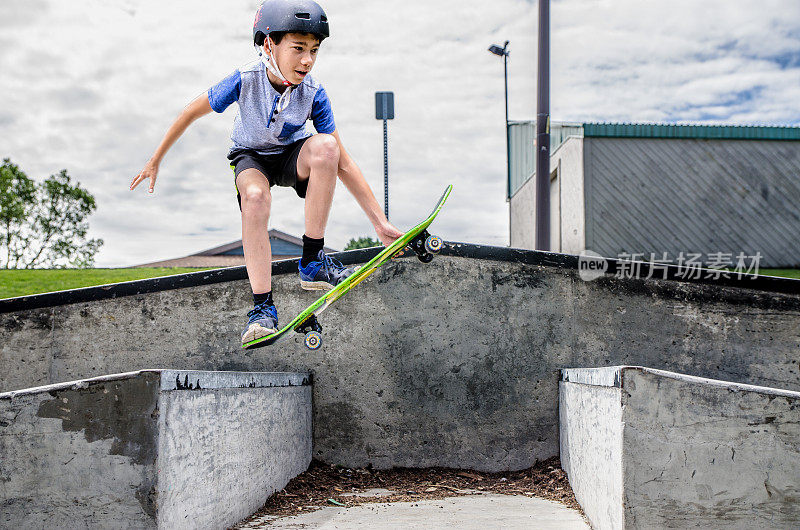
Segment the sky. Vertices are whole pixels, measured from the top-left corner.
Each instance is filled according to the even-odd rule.
[[[226,157],[236,106],[196,121],[163,159],[154,195],[142,185],[131,193],[129,183],[147,162],[168,127],[187,103],[240,66],[254,59],[251,24],[259,1],[157,0],[2,0],[0,8],[0,158],[9,158],[36,181],[64,169],[95,196],[99,208],[90,218],[90,235],[106,241],[94,261],[97,267],[118,267],[183,256],[240,239],[241,225],[232,176]],[[502,59],[487,52],[488,46],[509,40],[509,119],[534,120],[536,112],[537,3],[524,0],[411,0],[395,1],[329,0],[320,2],[330,19],[331,37],[324,41],[312,75],[326,87],[344,146],[358,164],[381,204],[383,200],[383,124],[374,117],[374,92],[394,91],[396,119],[389,121],[390,221],[404,231],[427,215],[448,183],[454,191],[433,230],[447,240],[504,246],[509,243]],[[551,120],[800,126],[800,3],[796,0],[671,0],[552,0],[551,5]],[[326,235],[326,245],[342,249],[351,237],[375,236],[373,228],[345,187],[339,182]],[[290,188],[273,188],[272,227],[299,237],[303,232],[303,203]]]

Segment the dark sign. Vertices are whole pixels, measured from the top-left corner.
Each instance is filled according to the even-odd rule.
[[[388,120],[394,118],[394,96],[393,92],[375,92],[376,110],[376,119],[381,120]]]

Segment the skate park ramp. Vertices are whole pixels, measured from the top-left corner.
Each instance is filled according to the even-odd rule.
[[[684,527],[731,528],[793,528],[800,520],[800,393],[702,378],[641,367],[610,367],[562,370],[559,396],[561,461],[578,500],[594,528],[649,528]]]
[[[559,382],[562,369],[619,366],[641,366],[704,378],[800,392],[798,364],[800,317],[800,281],[765,277],[687,278],[673,265],[654,272],[643,266],[630,269],[612,258],[604,261],[605,273],[590,282],[582,279],[578,256],[449,242],[432,264],[422,264],[415,258],[400,258],[386,265],[322,315],[323,345],[318,351],[307,351],[299,334],[262,349],[242,351],[238,344],[239,329],[252,302],[245,272],[242,267],[0,301],[0,354],[7,370],[0,374],[0,392],[155,367],[189,370],[311,373],[313,378],[313,459],[349,467],[448,467],[490,471],[520,470],[559,453]],[[273,288],[281,322],[286,322],[318,296],[299,289],[295,260],[274,263]],[[346,263],[365,263],[378,249],[344,252],[335,257]]]
[[[311,460],[311,391],[309,374],[148,370],[88,379],[0,394],[0,482],[0,526],[8,528],[226,528],[255,512],[266,498],[308,467]]]

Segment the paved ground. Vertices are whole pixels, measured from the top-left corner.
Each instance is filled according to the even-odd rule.
[[[415,529],[450,528],[483,530],[488,528],[558,530],[584,530],[590,528],[578,511],[556,502],[523,495],[482,494],[433,500],[408,502],[364,504],[347,508],[328,507],[305,514],[281,518],[269,515],[258,515],[239,525],[236,529],[339,529],[380,528]]]

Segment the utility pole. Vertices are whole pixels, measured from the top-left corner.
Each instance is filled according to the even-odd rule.
[[[549,72],[549,0],[539,0],[538,31],[538,65],[537,88],[536,153],[536,217],[535,250],[550,251],[550,166],[549,162],[550,154]]]

